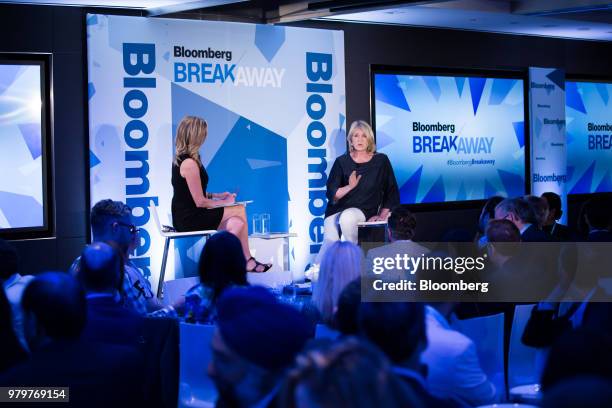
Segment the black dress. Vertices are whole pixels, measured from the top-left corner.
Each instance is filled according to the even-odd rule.
[[[174,227],[177,231],[183,232],[187,231],[208,230],[213,230],[217,229],[222,219],[224,208],[218,208],[207,209],[197,207],[189,190],[186,179],[180,175],[180,165],[188,156],[184,155],[179,157],[178,165],[173,164],[172,169],[172,177],[173,195],[171,208]],[[203,166],[200,166],[200,178],[204,195],[206,195],[206,190],[209,179],[208,175]]]
[[[387,156],[382,153],[375,153],[367,163],[356,163],[348,153],[338,157],[333,164],[327,183],[327,194],[328,202],[325,214],[326,217],[353,207],[361,210],[367,219],[377,214],[380,208],[387,208],[391,210],[396,206],[400,204],[398,187],[391,164]],[[338,188],[348,185],[349,176],[353,171],[362,176],[357,186],[337,202],[332,201]]]

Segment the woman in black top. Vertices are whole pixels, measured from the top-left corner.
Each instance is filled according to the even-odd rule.
[[[252,257],[248,245],[248,230],[245,207],[241,205],[226,207],[219,207],[219,205],[234,204],[236,195],[228,192],[218,193],[211,193],[206,191],[209,178],[207,173],[200,160],[199,150],[207,136],[207,122],[199,117],[187,116],[181,120],[177,130],[175,146],[175,156],[172,169],[172,184],[173,188],[172,209],[173,224],[177,231],[212,230],[210,229],[226,230],[235,235],[240,239],[247,264],[247,271],[254,272],[265,272],[270,269],[271,264],[262,264]]]
[[[372,130],[368,123],[364,121],[355,121],[351,125],[347,138],[349,146],[349,152],[337,158],[334,163],[327,182],[327,194],[328,202],[325,215],[324,230],[325,241],[330,242],[340,239],[340,234],[348,241],[357,243],[357,223],[365,221],[386,221],[392,208],[399,204],[399,193],[396,180],[389,159],[385,154],[377,153]]]

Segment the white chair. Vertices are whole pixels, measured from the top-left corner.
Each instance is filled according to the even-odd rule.
[[[215,325],[207,325],[180,323],[180,348],[179,407],[214,407],[217,396],[217,392],[213,382],[207,375],[207,368],[212,357],[212,353],[210,347],[210,343],[215,329]]]
[[[187,277],[189,278],[184,278],[165,281],[163,285],[163,298],[164,304],[168,305],[172,305],[176,303],[180,298],[184,296],[187,291],[199,283],[199,277]]]
[[[498,395],[505,399],[506,391],[505,383],[504,356],[504,314],[500,313],[495,315],[459,320],[453,316],[451,326],[468,337],[474,342],[477,352],[480,365],[490,381],[495,385]]]
[[[172,240],[189,237],[208,237],[218,231],[214,230],[207,230],[184,232],[174,232],[164,231],[160,222],[157,209],[152,200],[149,207],[150,212],[152,215],[157,229],[159,233],[165,240],[161,267],[158,284],[157,297],[161,297],[163,285],[165,277],[165,272],[170,242]]]
[[[516,305],[511,332],[508,359],[508,381],[510,400],[514,402],[533,403],[537,403],[541,398],[541,394],[539,384],[541,374],[546,357],[547,350],[530,347],[523,344],[521,339],[532,311],[535,306],[533,303],[526,305]]]

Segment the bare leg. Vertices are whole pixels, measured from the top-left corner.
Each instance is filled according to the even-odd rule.
[[[244,255],[247,262],[247,270],[257,269],[258,272],[262,271],[265,267],[259,266],[258,268],[256,261],[252,257],[248,243],[248,224],[246,218],[245,206],[233,206],[231,207],[225,207],[222,219],[218,229],[227,231],[238,237],[241,243]]]

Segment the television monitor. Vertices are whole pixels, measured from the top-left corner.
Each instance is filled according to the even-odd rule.
[[[612,193],[612,102],[610,98],[612,94],[612,82],[566,81],[566,106],[567,168],[567,178],[566,191],[570,194]]]
[[[446,73],[414,72],[373,68],[372,73],[372,115],[378,151],[388,155],[398,183],[401,204],[445,203],[452,202],[475,203],[494,195],[510,197],[523,195],[527,190],[526,175],[526,139],[525,79],[522,74],[508,73]]]
[[[49,191],[49,183],[47,179],[49,121],[49,91],[47,81],[48,76],[46,71],[48,64],[45,58],[37,59],[33,56],[21,57],[13,55],[7,56],[0,55],[0,236],[4,238],[12,238],[42,236],[49,234],[51,230],[48,201]]]

